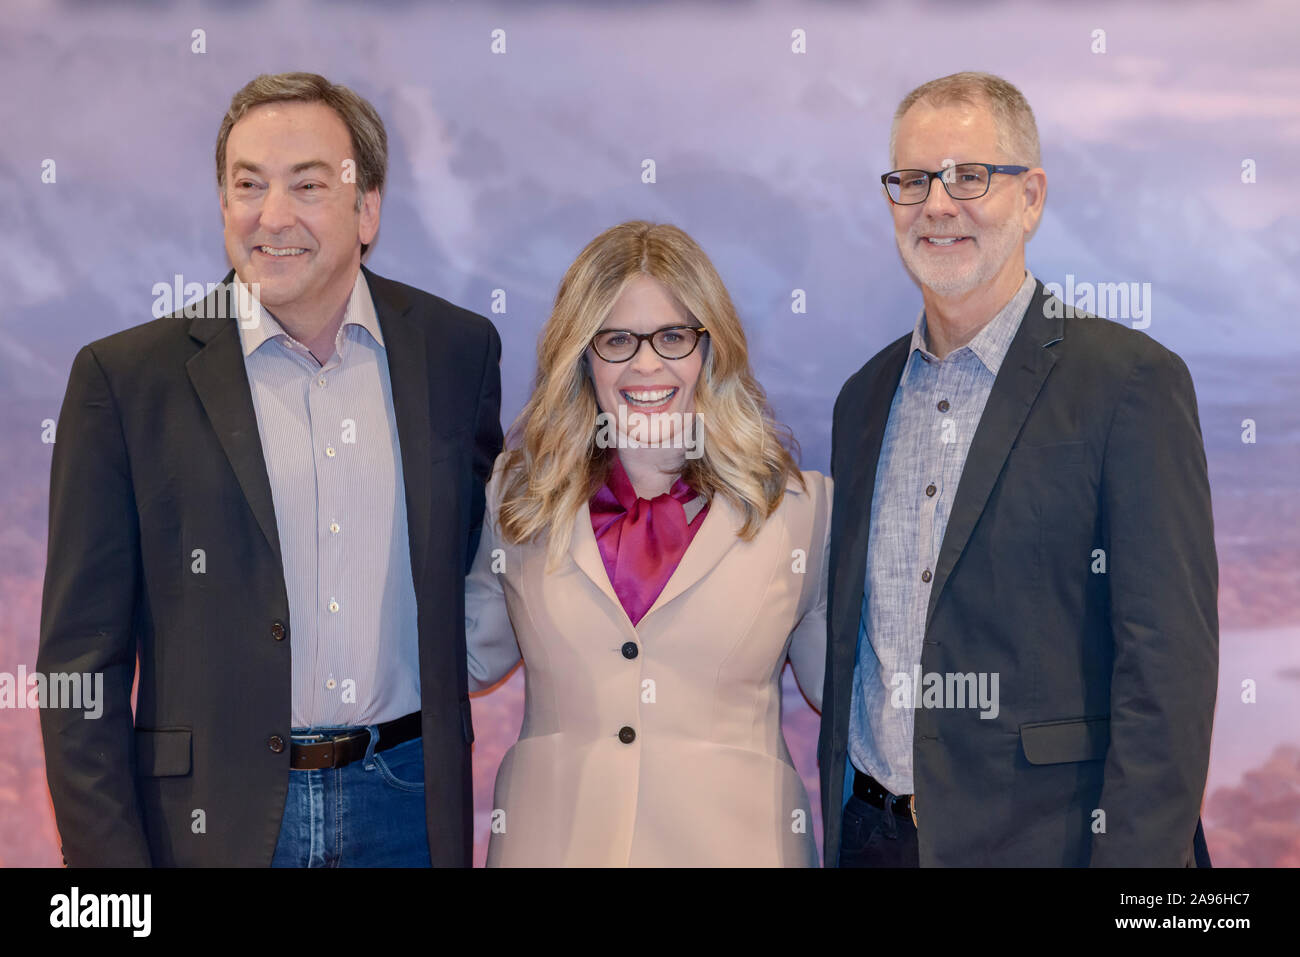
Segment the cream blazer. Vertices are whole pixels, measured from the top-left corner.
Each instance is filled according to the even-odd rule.
[[[804,696],[820,711],[825,659],[826,562],[832,481],[816,471],[803,472],[807,492],[790,482],[781,503],[750,542],[738,538],[739,513],[719,497],[712,502],[701,527],[660,596],[638,625],[632,625],[610,584],[584,502],[575,519],[571,550],[559,567],[547,574],[545,542],[505,545],[496,522],[502,479],[499,466],[487,488],[487,510],[478,552],[467,582],[467,650],[472,691],[496,685],[523,656],[527,694],[519,741],[505,754],[496,779],[487,866],[818,866],[809,801],[781,731],[781,674],[788,658]]]

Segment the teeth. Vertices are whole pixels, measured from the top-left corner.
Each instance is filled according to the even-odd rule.
[[[957,241],[959,237],[950,237],[942,238],[928,237],[927,241],[932,244],[945,246],[950,245]]]
[[[651,391],[637,391],[623,390],[622,394],[626,399],[634,404],[659,404],[675,393],[675,388]]]
[[[297,255],[307,252],[302,248],[291,248],[279,249],[263,246],[257,247],[264,253],[274,256],[290,256]]]

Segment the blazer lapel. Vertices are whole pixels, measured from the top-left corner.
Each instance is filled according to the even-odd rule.
[[[692,540],[663,590],[638,624],[643,624],[657,610],[676,598],[710,572],[738,539],[737,533],[742,523],[738,512],[721,498],[715,497],[702,519],[703,524]],[[570,548],[571,556],[581,571],[622,611],[622,604],[612,586],[591,525],[589,505],[585,501],[578,510]]]
[[[408,533],[413,575],[418,588],[426,566],[432,498],[432,434],[429,399],[428,356],[423,329],[408,315],[413,305],[398,286],[361,267],[371,294],[382,334],[390,373],[390,383],[402,463],[408,522]]]
[[[1050,316],[1044,308],[1048,296],[1040,282],[998,372],[971,444],[955,497],[936,566],[926,618],[927,631],[939,598],[972,533],[1015,440],[1045,380],[1056,361],[1056,353],[1048,348],[1063,339],[1063,310],[1054,310]]]
[[[237,326],[238,320],[231,283],[234,274],[233,269],[206,300],[202,318],[191,319],[189,335],[205,346],[186,362],[187,372],[256,520],[279,564],[282,560],[271,490]]]
[[[589,505],[584,501],[579,508],[575,518],[575,524],[570,546],[570,554],[581,571],[605,594],[608,599],[622,610],[622,605],[613,589],[612,584],[605,568],[591,524]]]
[[[643,618],[642,624],[660,608],[672,601],[707,575],[739,540],[738,533],[743,524],[741,515],[732,505],[720,496],[714,496],[703,518],[698,520],[703,522],[659,596]]]
[[[882,369],[869,385],[864,406],[860,411],[861,429],[843,439],[850,449],[845,460],[852,471],[836,477],[836,500],[832,515],[834,531],[832,565],[836,570],[834,581],[830,583],[833,593],[832,637],[836,639],[834,652],[843,660],[837,662],[850,670],[856,647],[864,591],[872,498],[883,437],[894,395],[910,352],[910,333],[892,346],[892,351],[884,357]]]

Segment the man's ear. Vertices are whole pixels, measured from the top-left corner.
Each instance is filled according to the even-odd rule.
[[[371,190],[363,194],[361,208],[359,214],[359,234],[360,242],[364,245],[372,244],[379,229],[381,206],[381,196],[379,190]]]
[[[1042,168],[1034,168],[1023,174],[1023,193],[1025,200],[1024,223],[1026,239],[1031,238],[1037,229],[1043,214],[1047,192],[1047,180],[1045,172]]]

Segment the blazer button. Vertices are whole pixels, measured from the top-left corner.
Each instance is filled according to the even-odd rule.
[[[943,399],[938,402],[937,407],[940,412],[948,412],[950,408],[949,400]]]
[[[628,659],[635,659],[638,654],[638,646],[633,642],[630,641],[623,644],[621,650],[624,657]]]
[[[921,577],[922,581],[927,583],[931,581],[932,575],[930,569],[926,569],[922,571]]]
[[[282,737],[278,735],[272,735],[268,740],[269,749],[274,753],[280,753],[284,751],[284,741]]]
[[[285,628],[282,622],[278,620],[272,622],[271,631],[271,636],[278,641],[282,640],[285,636]]]
[[[623,726],[618,733],[619,740],[625,744],[630,744],[635,740],[636,734],[635,730],[629,726]]]

